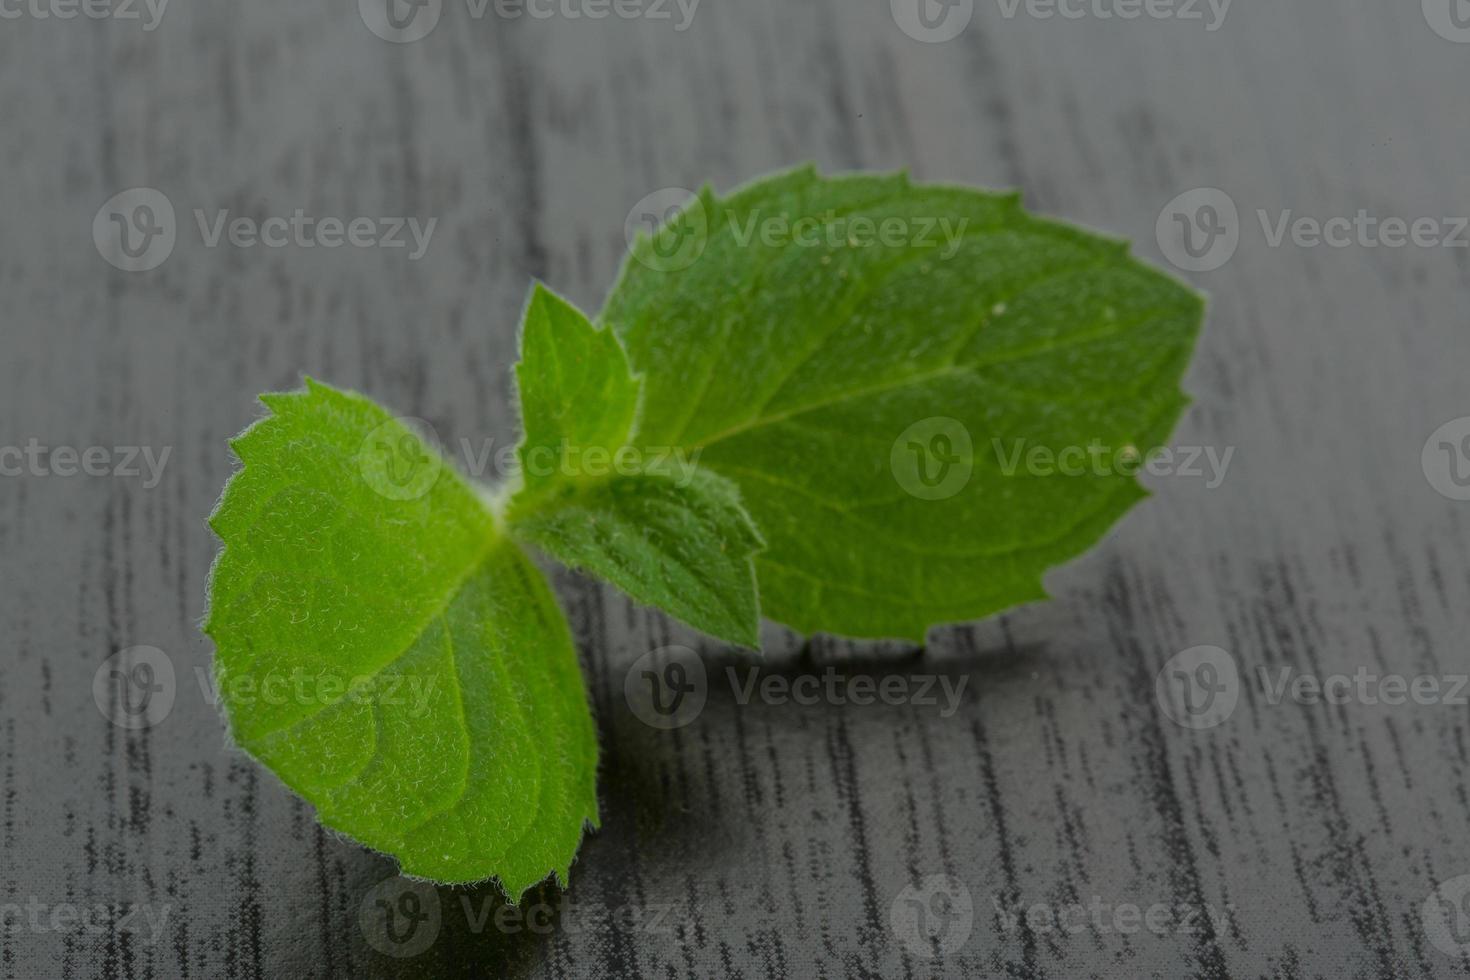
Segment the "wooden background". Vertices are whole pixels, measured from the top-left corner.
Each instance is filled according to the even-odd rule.
[[[1270,247],[1257,215],[1445,217],[1470,213],[1470,47],[1435,35],[1418,3],[1240,2],[1214,32],[1199,20],[1042,19],[979,0],[963,35],[923,44],[901,31],[885,0],[704,0],[685,32],[666,20],[475,19],[454,0],[429,38],[395,45],[371,35],[353,4],[172,0],[155,31],[129,20],[0,18],[0,446],[172,447],[162,477],[0,477],[0,907],[0,970],[8,977],[1313,977],[1464,976],[1470,961],[1431,942],[1420,913],[1436,886],[1470,872],[1470,714],[1464,706],[1269,703],[1257,670],[1447,676],[1467,669],[1470,505],[1436,493],[1421,468],[1421,447],[1440,423],[1470,414],[1467,248]],[[1236,451],[1225,482],[1148,477],[1155,492],[1096,551],[1049,576],[1053,599],[980,624],[935,630],[925,651],[802,640],[770,626],[767,672],[967,676],[962,706],[948,718],[932,707],[740,704],[720,678],[732,656],[586,579],[556,576],[579,642],[601,732],[603,829],[583,844],[567,899],[541,932],[495,925],[493,890],[440,891],[431,944],[415,957],[385,956],[361,918],[394,865],[318,828],[310,808],[229,746],[199,677],[212,653],[198,629],[215,541],[203,522],[233,465],[224,441],[260,413],[253,396],[314,374],[431,421],[447,441],[512,438],[509,375],[517,313],[533,277],[596,309],[617,268],[627,211],[650,190],[711,180],[721,188],[809,158],[833,169],[910,167],[917,177],[1023,188],[1031,208],[1133,238],[1142,257],[1163,263],[1155,219],[1178,193],[1216,186],[1239,205],[1241,246],[1223,269],[1189,276],[1213,302],[1187,388],[1196,399],[1174,442]],[[287,215],[438,217],[428,254],[415,263],[402,250],[205,247],[192,214]],[[701,647],[711,665],[710,703],[692,725],[666,733],[641,724],[622,695],[632,661],[666,642]],[[1240,670],[1239,707],[1219,727],[1194,731],[1169,722],[1155,697],[1155,673],[1177,652],[1203,643],[1227,648]],[[174,253],[150,273],[114,270],[92,243],[92,219],[109,196],[142,185],[166,194],[178,213]],[[142,644],[162,649],[175,669],[168,715],[141,731],[115,727],[93,701],[93,677],[113,653]],[[971,933],[954,951],[911,949],[891,909],[934,875],[951,875],[973,903]],[[1194,928],[1066,933],[1008,923],[1000,908],[1072,905],[1187,908]],[[93,930],[45,917],[59,906],[141,909]]]

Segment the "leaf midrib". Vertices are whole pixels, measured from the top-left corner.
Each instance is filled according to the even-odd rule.
[[[456,576],[451,587],[445,591],[445,599],[420,620],[404,648],[376,667],[362,671],[363,675],[376,679],[408,655],[418,640],[436,619],[443,618],[448,632],[447,612],[469,581],[487,562],[497,547],[514,544],[510,538],[495,526],[492,518],[485,534],[482,546],[473,553],[463,572]],[[269,739],[283,732],[300,727],[347,700],[351,693],[345,690],[342,695],[313,707],[311,711],[282,725],[251,735],[252,741]],[[463,693],[456,682],[456,689],[459,693],[461,714],[464,714]],[[457,659],[451,643],[449,659],[452,667]],[[475,497],[476,505],[483,509],[484,505]]]
[[[1102,340],[1153,321],[1154,316],[1124,325],[1116,324],[1107,329],[1069,335],[1064,342],[1010,351],[993,358],[963,363],[954,358],[932,370],[855,389],[779,412],[746,420],[684,448],[691,452],[703,450],[740,434],[849,401],[931,381],[948,376],[974,372],[979,369],[1020,361],[1079,343]],[[988,322],[988,315],[976,330],[967,335],[961,347]]]

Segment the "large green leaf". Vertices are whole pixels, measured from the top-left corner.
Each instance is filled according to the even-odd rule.
[[[628,445],[638,406],[639,388],[616,337],[593,326],[581,312],[540,285],[533,292],[525,314],[517,376],[525,434],[519,452],[522,487],[507,507],[507,523],[518,538],[531,542],[567,564],[606,578],[640,601],[661,608],[698,629],[725,640],[754,647],[758,641],[759,615],[752,555],[761,545],[760,537],[740,503],[736,486],[719,475],[698,470],[692,458],[663,449]]]
[[[1204,311],[1199,295],[1129,257],[1125,244],[1026,214],[1017,197],[957,187],[913,185],[905,175],[822,178],[810,167],[754,183],[721,200],[707,189],[652,236],[637,241],[599,319],[618,334],[645,389],[634,444],[680,447],[734,482],[768,545],[755,561],[765,614],[802,630],[920,639],[932,624],[973,619],[1043,595],[1041,573],[1091,546],[1143,493],[1128,463],[1166,438],[1187,401],[1178,388]],[[1011,464],[1016,447],[1057,452],[1099,446],[1098,464],[1074,477]]]
[[[363,397],[309,381],[305,392],[262,396],[271,413],[231,443],[244,466],[230,481],[210,522],[225,544],[213,571],[206,631],[215,640],[217,686],[236,742],[316,806],[321,822],[399,860],[405,873],[451,883],[498,877],[511,899],[554,871],[564,883],[586,823],[597,824],[595,734],[569,630],[540,573],[496,527],[481,499],[416,434]]]

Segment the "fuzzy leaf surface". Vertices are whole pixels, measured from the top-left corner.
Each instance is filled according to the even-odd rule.
[[[511,899],[554,872],[564,883],[586,824],[597,825],[595,732],[568,627],[541,574],[499,529],[474,491],[417,435],[367,398],[309,381],[306,391],[262,396],[271,412],[231,443],[243,466],[230,480],[210,523],[225,544],[212,573],[206,631],[216,643],[215,681],[236,742],[315,806],[322,823],[398,860],[406,874],[457,884],[496,877]]]
[[[732,482],[713,472],[701,471],[686,454],[665,448],[630,445],[642,384],[631,372],[618,339],[610,331],[596,327],[572,305],[538,285],[527,306],[522,333],[522,358],[516,369],[525,438],[518,449],[522,487],[508,506],[507,519],[514,534],[563,562],[612,582],[632,597],[720,639],[749,646],[758,644],[759,613],[753,556],[763,543]]]
[[[1167,437],[1188,401],[1179,388],[1204,312],[1199,294],[1129,256],[1126,244],[1026,213],[1016,195],[912,183],[905,175],[824,177],[807,167],[755,182],[721,198],[706,189],[654,233],[637,240],[598,320],[617,334],[645,391],[633,443],[679,447],[735,483],[767,546],[754,560],[765,615],[803,631],[921,640],[931,625],[978,618],[1043,596],[1042,573],[1090,548],[1145,493],[1136,479],[1139,460]]]

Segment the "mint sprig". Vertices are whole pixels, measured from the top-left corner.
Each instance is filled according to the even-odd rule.
[[[1165,439],[1186,402],[1178,386],[1204,312],[1199,295],[1130,258],[1123,244],[1026,214],[1015,196],[911,183],[905,175],[823,178],[809,167],[759,181],[722,199],[706,189],[633,250],[597,324],[539,285],[526,306],[517,376],[524,434],[516,477],[491,493],[473,488],[423,439],[368,399],[309,380],[305,391],[261,396],[271,413],[231,443],[241,462],[210,521],[225,545],[213,569],[206,631],[215,641],[218,686],[235,741],[316,806],[321,822],[397,859],[406,873],[448,883],[497,878],[511,899],[554,872],[564,885],[585,825],[597,826],[595,732],[566,622],[526,549],[542,550],[719,639],[755,647],[760,613],[804,631],[921,640],[930,625],[976,618],[1043,595],[1041,573],[1091,546],[1144,492],[1125,465],[1049,474],[1018,468],[1009,446],[1102,447],[1135,455]]]

